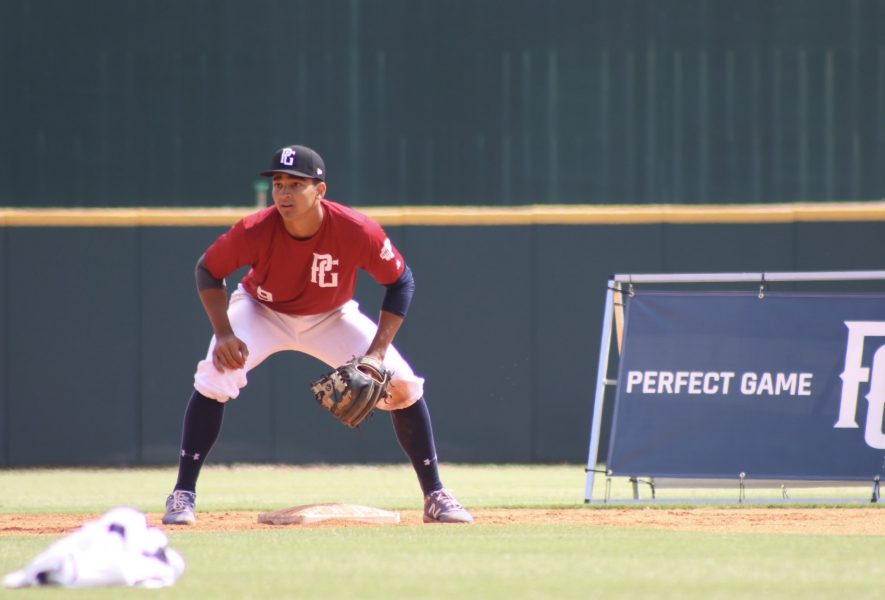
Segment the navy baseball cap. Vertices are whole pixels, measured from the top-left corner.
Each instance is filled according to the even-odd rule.
[[[260,173],[261,176],[270,177],[277,173],[283,173],[295,176],[315,179],[325,181],[325,167],[322,159],[317,152],[307,147],[298,145],[292,145],[280,149],[274,154],[271,169]]]

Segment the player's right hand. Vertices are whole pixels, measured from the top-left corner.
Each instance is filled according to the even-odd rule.
[[[231,370],[243,368],[248,357],[248,348],[246,344],[234,335],[230,334],[216,338],[216,342],[213,352],[213,364],[218,371]]]

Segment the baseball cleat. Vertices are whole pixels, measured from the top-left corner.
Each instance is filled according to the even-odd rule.
[[[454,497],[449,490],[443,488],[432,492],[425,497],[423,521],[426,523],[472,523],[473,519],[471,515]]]
[[[166,504],[166,511],[162,519],[162,523],[168,525],[192,525],[196,522],[195,511],[195,493],[183,490],[175,490],[167,497]]]

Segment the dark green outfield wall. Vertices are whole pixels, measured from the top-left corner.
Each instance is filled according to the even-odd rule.
[[[885,4],[882,0],[363,0],[2,0],[0,12],[0,206],[251,206],[253,178],[278,146],[298,142],[314,146],[326,157],[332,196],[354,205],[718,202],[760,202],[881,198],[885,185]]]
[[[424,373],[442,460],[465,462],[582,462],[586,457],[605,284],[611,273],[628,272],[880,269],[885,252],[885,222],[722,225],[387,227],[417,275],[417,295],[397,343],[419,373]],[[0,464],[8,466],[169,464],[176,460],[181,421],[195,363],[205,352],[210,329],[195,292],[191,264],[222,229],[213,227],[61,228],[0,227]],[[213,461],[378,462],[403,460],[386,415],[377,415],[359,432],[347,431],[316,406],[305,384],[326,369],[307,357],[289,354],[274,357],[251,373],[248,389],[229,408]],[[382,291],[370,280],[360,280],[358,296],[369,315],[377,313]]]
[[[885,178],[885,0],[272,0],[3,0],[0,4],[0,207],[65,207],[254,206],[254,179],[276,147],[296,141],[314,146],[326,157],[332,198],[357,206],[706,203],[754,203],[882,198]],[[719,225],[388,226],[416,273],[419,291],[398,345],[425,376],[442,458],[455,461],[583,461],[585,456],[605,281],[614,272],[879,269],[885,243],[885,222]],[[173,463],[193,369],[208,344],[209,327],[193,288],[191,264],[221,229],[209,227],[33,228],[0,225],[0,465]],[[386,416],[376,417],[362,432],[345,431],[314,405],[304,384],[326,368],[302,357],[279,356],[254,372],[244,396],[231,405],[215,461],[400,461]],[[370,314],[379,309],[381,290],[364,280],[358,292]]]

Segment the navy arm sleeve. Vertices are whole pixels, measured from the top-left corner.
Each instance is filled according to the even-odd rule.
[[[385,286],[387,288],[382,305],[382,310],[404,317],[407,312],[413,296],[415,288],[415,284],[412,272],[407,264],[404,269],[400,277],[394,282]]]
[[[223,289],[225,286],[223,279],[218,279],[212,275],[205,265],[205,254],[202,254],[197,262],[195,270],[195,276],[197,288],[201,291],[207,289]]]

